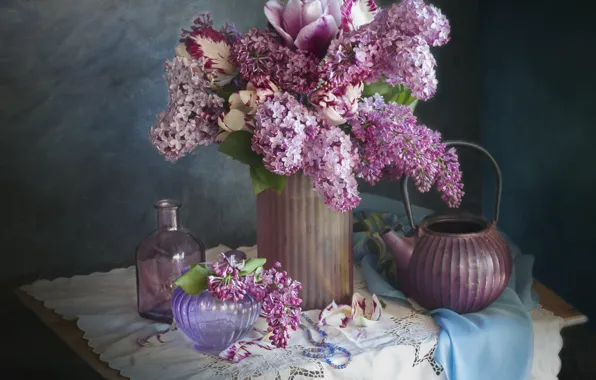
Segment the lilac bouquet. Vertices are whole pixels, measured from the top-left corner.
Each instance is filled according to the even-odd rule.
[[[398,179],[403,176],[411,177],[420,191],[425,192],[435,186],[450,207],[459,207],[463,193],[459,163],[454,149],[446,149],[439,134],[418,123],[413,111],[418,101],[430,99],[437,91],[436,63],[430,48],[445,44],[449,39],[450,27],[447,19],[438,9],[422,0],[404,0],[385,9],[379,9],[372,0],[270,0],[263,6],[269,29],[254,28],[241,35],[229,24],[217,30],[208,14],[197,18],[190,30],[184,30],[174,59],[166,63],[166,76],[170,95],[168,111],[159,114],[149,136],[158,151],[171,161],[175,161],[200,145],[219,144],[220,151],[248,165],[255,194],[267,189],[282,191],[287,177],[301,171],[311,178],[314,189],[318,191],[327,205],[340,212],[351,210],[359,204],[358,177],[373,185],[382,179]]]
[[[267,259],[259,258],[238,261],[235,255],[228,255],[222,253],[219,260],[213,263],[194,265],[174,283],[179,286],[188,294],[197,294],[206,290],[221,301],[228,301],[237,302],[243,299],[247,293],[253,296],[255,301],[263,303],[261,314],[267,321],[272,344],[280,348],[286,348],[290,330],[295,330],[300,326],[301,305],[302,301],[298,295],[302,287],[301,283],[290,278],[286,271],[280,271],[281,265],[277,262],[269,269],[262,269]]]

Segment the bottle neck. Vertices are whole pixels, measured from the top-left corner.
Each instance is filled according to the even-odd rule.
[[[157,216],[158,230],[176,230],[180,229],[179,210],[180,205],[173,201],[161,201],[156,204]]]

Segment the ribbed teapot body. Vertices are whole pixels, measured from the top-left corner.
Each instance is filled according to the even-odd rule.
[[[478,311],[485,308],[497,299],[507,286],[512,270],[512,255],[509,245],[493,223],[479,218],[446,218],[427,219],[420,225],[406,280],[404,285],[409,295],[422,306],[428,309],[446,308],[462,314]]]

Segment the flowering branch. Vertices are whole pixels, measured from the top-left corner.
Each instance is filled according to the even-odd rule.
[[[290,330],[295,330],[299,327],[302,301],[299,297],[299,292],[302,288],[301,283],[290,278],[286,271],[280,271],[281,264],[277,262],[269,269],[263,269],[266,259],[256,258],[238,261],[235,255],[228,255],[221,253],[219,261],[212,263],[209,267],[205,264],[195,265],[188,271],[175,281],[175,284],[181,286],[186,293],[195,294],[207,291],[222,302],[228,301],[239,302],[248,294],[258,302],[262,302],[262,308],[261,315],[268,321],[268,330],[271,334],[270,339],[275,346],[281,348],[287,347]]]

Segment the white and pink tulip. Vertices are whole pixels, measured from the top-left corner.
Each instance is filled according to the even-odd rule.
[[[218,124],[220,128],[220,132],[217,137],[218,142],[224,141],[227,136],[234,131],[245,130],[252,131],[254,128],[254,118],[258,105],[271,98],[279,89],[273,82],[269,81],[262,86],[258,88],[251,83],[248,84],[246,90],[242,90],[232,94],[228,100],[230,108],[229,112],[220,116],[218,120]]]
[[[372,22],[378,10],[376,3],[372,0],[344,0],[341,10],[342,16],[342,30],[347,32],[348,31],[358,30],[362,26]]]
[[[231,45],[226,35],[209,27],[195,29],[186,39],[184,44],[176,47],[176,55],[182,57],[197,59],[202,63],[202,68],[204,72],[213,76],[216,85],[223,86],[229,83],[237,75],[238,71],[232,60]]]
[[[309,99],[318,112],[326,121],[332,125],[340,125],[345,123],[349,120],[353,118],[358,110],[358,103],[363,91],[363,82],[353,84],[349,84],[345,86],[337,88],[330,88],[323,86],[312,94]]]

